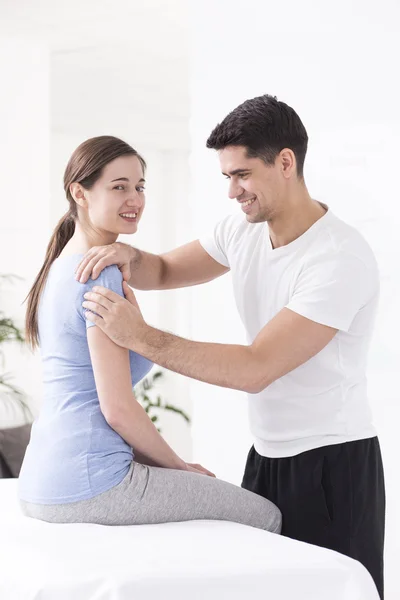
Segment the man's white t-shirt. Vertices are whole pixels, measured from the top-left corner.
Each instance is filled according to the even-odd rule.
[[[260,393],[250,394],[248,399],[250,426],[256,451],[266,457],[288,457],[318,447],[373,437],[377,434],[372,424],[367,394],[366,367],[368,351],[373,329],[379,294],[379,273],[377,263],[369,245],[358,231],[338,218],[329,210],[302,235],[289,244],[273,249],[267,222],[250,224],[242,214],[228,216],[217,224],[211,236],[200,239],[202,246],[216,261],[230,268],[237,307],[246,330],[249,345],[272,318],[285,307],[311,320],[340,330],[325,348],[305,363],[274,382]]]

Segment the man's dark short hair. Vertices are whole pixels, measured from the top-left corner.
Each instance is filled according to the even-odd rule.
[[[248,158],[260,158],[268,165],[273,165],[278,154],[285,148],[291,149],[294,153],[296,158],[298,176],[302,178],[304,165],[308,142],[308,136],[305,128],[296,112],[284,102],[278,101],[276,97],[267,94],[247,100],[228,114],[221,123],[216,126],[209,137],[206,144],[208,148],[220,150],[230,146],[246,146]]]

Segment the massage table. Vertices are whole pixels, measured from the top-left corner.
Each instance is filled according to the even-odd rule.
[[[332,551],[239,524],[222,521],[195,521],[154,525],[126,526],[105,526],[89,524],[51,524],[24,517],[17,503],[17,479],[0,479],[0,600],[226,600],[379,600],[373,580],[367,571],[359,562]]]

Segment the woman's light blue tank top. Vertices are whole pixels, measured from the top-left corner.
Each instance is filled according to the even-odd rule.
[[[89,352],[86,329],[95,325],[85,319],[82,303],[84,294],[96,285],[104,286],[123,296],[122,275],[116,265],[105,268],[97,279],[82,284],[75,280],[74,271],[83,255],[76,254],[57,258],[52,265],[40,302],[38,316],[40,346],[43,374],[43,400],[39,416],[33,425],[31,437],[24,460],[19,479],[19,494],[21,499],[28,502],[44,504],[59,504],[89,499],[119,484],[128,472],[133,458],[133,451],[120,435],[109,426],[101,411]],[[153,363],[130,350],[130,367],[133,386],[148,373]]]

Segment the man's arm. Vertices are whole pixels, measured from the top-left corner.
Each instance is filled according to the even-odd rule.
[[[116,264],[122,272],[124,280],[136,289],[145,290],[154,290],[171,289],[196,285],[210,281],[226,273],[229,269],[212,258],[204,249],[198,240],[196,240],[166,253],[159,255],[146,252],[118,242],[107,246],[94,247],[89,250],[78,265],[76,272],[76,278],[83,283],[91,277],[95,280],[105,267]]]
[[[99,316],[87,311],[86,318],[95,323],[118,344],[131,349],[165,368],[201,381],[220,386],[245,391],[251,393],[258,393],[276,380],[304,363],[321,351],[333,338],[338,330],[311,320],[287,308],[282,309],[261,331],[250,346],[197,342],[191,341],[156,329],[146,324],[139,310],[132,291],[124,284],[126,300],[103,287],[99,288],[99,293],[93,291],[85,294],[84,307],[99,314]]]
[[[134,350],[166,368],[205,382],[255,393],[259,392],[278,379],[303,364],[321,351],[333,338],[338,330],[348,332],[355,317],[370,301],[375,301],[379,290],[379,272],[374,258],[368,252],[365,260],[346,251],[335,252],[324,255],[319,255],[310,260],[297,279],[295,288],[287,306],[268,322],[249,346],[239,345],[210,344],[186,340],[150,327],[143,319],[132,290],[124,283],[125,299],[102,286],[83,296],[90,301],[82,303],[84,307],[94,311],[101,316],[88,314],[87,318],[95,322],[111,338],[118,344]]]
[[[135,351],[165,368],[207,383],[251,393],[259,393],[276,380],[303,364],[323,349],[333,338],[337,330],[310,320],[284,307],[281,312],[264,327],[251,345],[247,346],[239,345],[193,342],[147,326],[139,338],[135,337],[130,346]]]
[[[160,255],[161,263],[161,271],[158,289],[172,289],[196,285],[208,282],[228,272],[229,268],[219,263],[206,252],[198,240],[196,240],[164,254]]]

